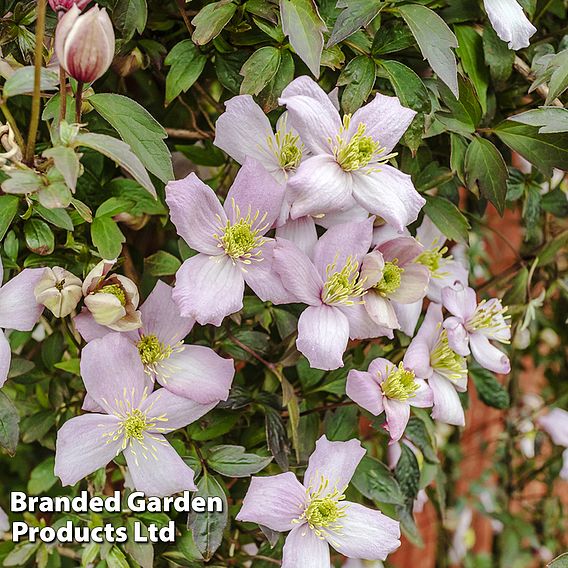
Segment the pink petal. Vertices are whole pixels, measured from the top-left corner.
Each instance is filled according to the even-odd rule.
[[[509,373],[511,369],[510,362],[506,354],[490,343],[489,339],[481,333],[474,333],[470,335],[470,348],[473,356],[478,363],[483,367],[491,371],[498,373],[505,374]]]
[[[148,496],[165,497],[186,490],[194,491],[197,489],[194,483],[194,472],[182,459],[179,455],[163,436],[157,434],[145,435],[143,445],[139,442],[134,442],[125,449],[124,453],[132,480],[136,490],[144,492]]]
[[[382,278],[385,262],[382,253],[378,250],[374,250],[364,256],[361,264],[360,277],[363,283],[363,287],[367,290],[374,287]]]
[[[561,471],[559,473],[559,477],[564,480],[568,480],[568,449],[564,451],[562,455],[563,459],[563,463]]]
[[[445,262],[441,269],[437,271],[436,277],[431,277],[427,291],[427,295],[430,300],[437,303],[442,303],[442,291],[445,287],[450,286],[459,281],[464,287],[468,287],[468,281],[469,275],[468,271],[461,263],[454,260],[450,260]]]
[[[399,324],[393,305],[388,298],[385,298],[377,292],[371,289],[364,297],[365,305],[366,310],[370,317],[376,324],[389,329],[399,329]]]
[[[407,264],[404,268],[401,278],[401,285],[397,290],[389,294],[389,298],[393,301],[404,304],[412,304],[424,298],[426,294],[426,289],[430,279],[430,272],[425,266],[417,264]]]
[[[104,413],[105,409],[101,406],[94,400],[92,396],[87,393],[86,392],[81,409],[88,412]]]
[[[108,327],[98,324],[94,319],[90,311],[84,306],[79,314],[73,318],[73,321],[76,329],[84,340],[88,342],[98,338],[102,338],[110,332]]]
[[[537,419],[538,424],[550,435],[554,444],[562,446],[568,447],[568,411],[558,408],[552,408],[547,414],[542,416]]]
[[[451,287],[447,287],[442,290],[442,302],[444,306],[449,312],[465,321],[473,315],[477,306],[476,293],[472,288],[465,286],[459,282],[457,282]]]
[[[223,318],[242,309],[242,300],[244,292],[244,280],[242,270],[227,256],[211,257],[204,254],[198,254],[185,261],[176,274],[176,283],[172,296],[179,308],[182,316],[193,318],[203,325],[210,324],[217,326],[221,325]]]
[[[266,477],[252,477],[249,488],[245,496],[241,509],[235,518],[239,521],[256,523],[267,527],[274,531],[281,532],[289,531],[295,526],[293,522],[301,516],[306,506],[306,490],[291,471],[277,475]]]
[[[409,404],[415,407],[424,408],[431,407],[434,401],[433,397],[433,393],[425,380],[421,379],[415,379],[415,383],[420,387],[415,392],[413,397],[408,400]]]
[[[318,225],[327,229],[339,224],[349,223],[362,221],[368,218],[369,216],[368,212],[356,203],[352,196],[347,203],[343,204],[343,209],[327,213],[321,217],[316,218],[315,220]]]
[[[368,368],[368,371],[372,376],[377,378],[379,384],[382,384],[387,375],[387,370],[393,367],[393,364],[388,360],[384,358],[378,357],[371,361]]]
[[[435,225],[429,217],[425,215],[422,223],[418,228],[416,232],[416,239],[427,249],[443,247],[447,239],[440,229]]]
[[[314,306],[321,305],[321,294],[323,287],[323,281],[312,262],[298,247],[291,242],[281,238],[277,238],[273,253],[274,257],[273,264],[274,269],[280,277],[285,288],[294,296],[297,301]]]
[[[366,452],[359,441],[355,439],[344,442],[330,442],[324,434],[316,443],[316,448],[309,459],[308,467],[304,476],[304,486],[314,491],[319,490],[323,477],[328,483],[326,487],[322,489],[322,497],[336,490],[342,492],[346,489],[356,469]]]
[[[357,303],[351,306],[336,306],[347,317],[349,324],[349,336],[351,340],[360,339],[365,339],[381,337],[388,335],[390,330],[373,320],[367,311],[365,305]]]
[[[451,381],[443,377],[435,372],[429,379],[429,385],[433,393],[434,402],[432,414],[432,418],[441,422],[458,426],[465,426],[465,420],[464,411],[461,402],[454,386]]]
[[[310,306],[301,314],[298,324],[298,336],[296,344],[299,351],[306,356],[312,368],[327,370],[332,370],[343,366],[343,357],[349,338],[349,322],[345,315],[337,308],[325,305],[319,306]]]
[[[378,248],[383,255],[385,261],[392,261],[396,258],[399,266],[404,266],[413,261],[424,251],[424,247],[412,237],[408,236],[399,236],[381,244]]]
[[[176,227],[178,235],[182,237],[190,247],[200,252],[210,255],[217,255],[222,254],[222,250],[217,246],[218,242],[214,237],[226,224],[227,218],[213,190],[202,182],[195,174],[191,173],[185,179],[169,182],[166,187],[166,201],[170,210],[170,217]]]
[[[329,545],[325,540],[321,539],[311,530],[307,524],[296,526],[289,534],[286,539],[283,549],[283,555],[282,568],[330,568],[330,556]]]
[[[309,257],[312,257],[313,251],[318,239],[317,233],[313,217],[307,216],[294,220],[290,219],[283,225],[276,229],[276,237],[280,237],[292,242],[303,252]]]
[[[346,386],[346,394],[361,407],[365,409],[375,416],[378,416],[384,410],[383,401],[383,396],[379,384],[369,372],[364,372],[355,370],[351,370],[348,374]]]
[[[401,231],[388,224],[384,223],[386,224],[374,228],[374,231],[372,245],[378,247],[390,240],[398,238],[402,236],[406,237],[410,237],[411,235],[407,228],[405,228]]]
[[[63,485],[74,485],[80,480],[98,469],[106,466],[121,450],[122,438],[114,441],[109,434],[117,429],[119,422],[118,417],[100,414],[86,414],[67,421],[57,433],[54,474],[60,478]]]
[[[419,299],[416,303],[406,304],[392,303],[400,326],[400,330],[408,336],[413,337],[419,319],[422,311],[423,301]]]
[[[385,396],[384,403],[384,408],[386,416],[386,426],[391,438],[391,443],[400,440],[408,423],[410,416],[410,404],[407,402],[389,399]]]
[[[400,546],[400,526],[398,522],[376,510],[372,510],[357,503],[344,501],[345,508],[345,516],[340,519],[341,529],[336,532],[330,531],[326,538],[333,548],[345,556],[357,558],[364,558],[370,560],[384,560]]]
[[[36,302],[35,295],[35,287],[44,275],[45,269],[41,268],[35,269],[25,269],[13,278],[4,284],[0,289],[0,328],[16,329],[20,331],[30,331],[38,321],[44,307]]]
[[[404,356],[403,362],[405,367],[415,372],[416,376],[422,379],[429,379],[433,372],[433,370],[430,364],[430,354],[431,348],[427,342],[426,339],[417,335],[412,341],[408,347]]]
[[[9,343],[4,334],[0,329],[0,387],[2,387],[7,379],[9,371],[11,360],[11,349]],[[1,266],[0,271],[1,273]]]
[[[449,347],[458,354],[462,356],[466,356],[470,354],[469,343],[469,335],[464,326],[461,318],[453,317],[449,317],[444,321],[443,326],[447,330],[448,343]]]
[[[183,350],[175,353],[169,357],[166,363],[166,372],[157,374],[157,379],[159,383],[178,396],[188,398],[201,404],[217,403],[228,398],[235,371],[233,361],[221,357],[210,348],[198,345],[184,345]]]
[[[438,339],[441,330],[443,317],[442,312],[442,306],[435,303],[430,303],[427,310],[424,320],[416,336],[424,339],[430,348],[433,348]]]

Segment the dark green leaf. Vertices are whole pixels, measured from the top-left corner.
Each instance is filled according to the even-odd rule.
[[[493,373],[476,365],[470,365],[469,373],[473,380],[480,399],[487,405],[499,409],[507,409],[510,405],[510,400],[508,392],[505,389],[498,381]]]
[[[501,40],[491,26],[485,26],[483,32],[483,46],[485,61],[489,65],[491,77],[496,81],[505,81],[511,76],[515,55],[515,51],[509,49],[507,43]]]
[[[203,55],[190,39],[186,39],[175,45],[169,53],[165,60],[165,65],[171,66],[166,77],[166,105],[172,101],[182,92],[186,92],[195,82],[201,74],[207,61],[207,57]]]
[[[352,113],[362,106],[369,96],[373,87],[375,80],[375,63],[366,56],[360,55],[351,60],[343,70],[338,80],[338,86],[346,85],[341,97],[341,104],[345,113]]]
[[[423,195],[426,199],[426,203],[424,207],[424,211],[433,222],[443,233],[449,239],[464,243],[468,243],[468,232],[470,228],[469,222],[456,206],[451,201],[439,196],[435,196]]]
[[[377,32],[374,39],[371,52],[374,57],[378,57],[385,54],[397,52],[407,48],[414,44],[414,38],[407,26],[400,21],[395,21],[386,26],[381,26]]]
[[[173,255],[165,251],[158,251],[144,260],[144,268],[147,273],[154,277],[169,276],[175,274],[181,265],[181,261]]]
[[[20,419],[18,411],[12,402],[1,390],[0,392],[0,446],[6,450],[9,454],[13,455],[15,454],[19,436],[19,423]]]
[[[419,491],[420,471],[419,465],[416,457],[411,449],[405,444],[401,444],[401,454],[395,469],[395,475],[407,503],[412,503],[416,497]]]
[[[353,476],[352,483],[359,492],[369,499],[385,503],[389,503],[402,505],[405,501],[405,497],[402,492],[398,482],[388,467],[377,459],[367,456],[365,456],[361,461]]]
[[[113,19],[116,27],[125,42],[129,41],[133,36],[136,31],[141,34],[144,30],[146,26],[147,16],[147,7],[146,0],[119,0],[113,11]]]
[[[272,79],[278,70],[281,59],[280,50],[271,46],[266,46],[255,51],[242,67],[240,73],[243,77],[240,89],[240,94],[248,94],[257,95]]]
[[[103,259],[113,259],[118,257],[122,249],[122,245],[126,240],[115,221],[110,216],[96,217],[91,226],[91,237],[95,246]]]
[[[237,5],[227,0],[221,0],[221,1],[208,4],[200,10],[198,14],[192,19],[192,23],[195,27],[192,37],[194,43],[198,45],[204,45],[219,35],[223,29],[231,19],[237,9]]]
[[[26,244],[29,250],[43,256],[51,254],[54,250],[55,244],[55,240],[54,235],[50,227],[43,221],[39,219],[33,218],[26,221],[24,227],[24,233]]]
[[[55,457],[50,457],[46,459],[32,470],[28,483],[27,492],[31,495],[39,495],[46,492],[56,483],[57,479],[54,474]]]
[[[327,43],[328,48],[342,41],[364,26],[368,25],[378,14],[384,5],[381,0],[340,0],[337,4],[337,8],[345,8],[337,19],[331,34],[330,38]]]
[[[19,201],[19,197],[14,195],[2,195],[0,198],[0,240],[3,239],[11,224],[18,210]]]
[[[251,453],[246,453],[246,449],[241,446],[222,445],[211,448],[207,458],[207,464],[218,473],[230,477],[248,477],[253,474],[260,472],[272,461],[272,457],[264,457]]]

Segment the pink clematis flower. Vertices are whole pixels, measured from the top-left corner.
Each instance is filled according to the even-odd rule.
[[[465,426],[465,416],[457,391],[463,392],[467,390],[467,366],[465,358],[452,350],[448,340],[448,332],[442,327],[443,318],[441,305],[432,303],[428,308],[425,318],[418,332],[407,349],[403,362],[404,368],[413,370],[416,377],[427,380],[433,394],[434,403],[432,417],[437,420],[450,424],[461,426]]]
[[[364,306],[364,288],[359,276],[360,263],[371,242],[373,218],[362,222],[340,225],[331,228],[320,238],[315,247],[312,260],[291,242],[278,238],[274,253],[274,269],[281,278],[284,286],[292,295],[295,301],[307,304],[307,309],[301,314],[298,324],[297,348],[307,357],[312,368],[331,370],[343,366],[343,355],[349,339],[361,339],[383,336],[386,330],[374,322],[367,313]]]
[[[415,220],[425,201],[415,189],[409,176],[386,164],[393,155],[392,150],[412,121],[416,113],[402,106],[397,98],[377,94],[374,100],[351,115],[344,115],[343,120],[325,92],[310,77],[304,76],[296,79],[284,89],[280,102],[288,109],[288,122],[299,134],[305,146],[312,155],[300,164],[294,176],[288,183],[288,189],[292,203],[291,217],[295,219],[307,215],[318,216],[322,214],[349,209],[354,201],[371,214],[379,215],[396,228],[401,230]]]
[[[81,373],[87,392],[101,409],[101,413],[87,414],[72,418],[63,425],[57,436],[54,474],[60,478],[63,485],[73,485],[86,476],[105,466],[120,453],[124,454],[134,486],[148,495],[165,496],[185,490],[195,490],[194,473],[164,437],[166,433],[182,428],[198,419],[211,410],[216,404],[202,405],[183,397],[179,397],[165,389],[160,389],[149,395],[143,366],[137,353],[131,349],[128,339],[118,332],[90,342],[83,350],[81,360]]]
[[[489,340],[494,340],[504,343],[510,343],[511,333],[509,317],[504,315],[507,310],[498,299],[484,300],[477,304],[475,291],[458,282],[452,287],[447,287],[442,290],[442,299],[444,305],[452,315],[444,323],[444,327],[447,331],[450,346],[458,354],[465,356],[471,352],[478,363],[485,368],[498,373],[510,373],[510,363],[508,357],[500,350],[491,344]]]
[[[537,419],[538,424],[549,434],[554,444],[567,448],[563,453],[563,466],[559,477],[568,481],[568,411],[558,408],[552,408],[546,415],[542,416]]]
[[[357,439],[346,442],[331,442],[324,436],[317,441],[315,451],[310,457],[303,484],[290,472],[268,477],[253,477],[241,509],[236,518],[241,521],[258,523],[278,532],[289,532],[284,546],[282,568],[295,568],[304,567],[331,568],[329,545],[346,557],[375,560],[383,560],[400,546],[400,530],[398,522],[376,511],[346,500],[344,494],[359,463],[366,452]]]
[[[3,272],[3,266],[0,258],[0,387],[3,386],[8,376],[11,360],[11,351],[9,343],[2,330],[7,329],[15,329],[21,331],[30,331],[38,321],[44,306],[36,302],[35,295],[35,287],[44,275],[45,270],[41,268],[24,270],[2,286]]]
[[[272,226],[281,209],[284,189],[256,160],[248,159],[238,173],[222,208],[212,189],[199,180],[193,173],[184,179],[168,183],[166,190],[166,200],[169,206],[172,220],[179,234],[198,254],[186,260],[177,273],[173,297],[180,309],[182,316],[194,318],[201,324],[220,325],[225,316],[235,313],[241,309],[245,282],[261,300],[276,303],[283,303],[290,299],[272,268],[272,258],[275,241],[264,236]]]
[[[386,419],[385,428],[390,434],[391,444],[399,440],[402,436],[410,418],[410,406],[422,408],[431,407],[433,403],[433,394],[425,380],[416,378],[414,371],[405,368],[401,362],[398,366],[383,358],[377,358],[371,362],[367,371],[350,370],[347,378],[346,393],[352,400],[375,416],[385,413]]]
[[[378,324],[389,329],[400,329],[401,325],[398,319],[398,309],[400,305],[413,304],[418,302],[424,298],[431,274],[428,269],[416,261],[423,252],[423,248],[413,237],[399,237],[381,244],[363,259],[361,275],[365,280],[364,286],[367,291],[365,298],[365,307],[371,318]]]
[[[149,377],[177,395],[191,399],[201,404],[217,403],[228,398],[235,370],[233,361],[221,357],[209,347],[183,344],[183,340],[190,332],[194,323],[193,319],[181,317],[177,306],[172,298],[172,287],[159,280],[154,289],[140,308],[142,328],[122,334],[128,338],[128,357],[131,351],[138,355]],[[108,328],[97,324],[86,309],[74,319],[76,328],[86,341],[91,341],[109,334]],[[88,403],[83,408],[92,410]]]

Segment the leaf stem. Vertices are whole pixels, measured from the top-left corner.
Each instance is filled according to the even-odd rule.
[[[59,121],[60,123],[66,119],[67,102],[66,74],[64,68],[60,66],[59,70],[60,92],[60,106]]]
[[[77,81],[77,86],[75,96],[75,121],[78,125],[81,121],[82,113],[82,103],[83,87],[84,85],[82,81]]]

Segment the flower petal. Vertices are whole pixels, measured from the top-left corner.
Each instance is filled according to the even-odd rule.
[[[359,441],[355,439],[343,442],[330,442],[324,434],[316,443],[316,448],[309,459],[308,467],[305,473],[303,485],[315,491],[321,486],[322,478],[329,483],[322,490],[321,496],[338,491],[343,492],[348,485],[356,469],[366,452]]]
[[[383,395],[377,380],[368,372],[354,370],[350,370],[348,374],[346,386],[346,394],[361,407],[365,409],[375,416],[378,416],[384,410],[383,401]]]
[[[395,400],[385,397],[384,402],[384,406],[386,417],[386,422],[385,426],[390,435],[391,443],[400,440],[408,423],[410,416],[410,406],[409,402]]]
[[[401,231],[408,225],[416,220],[419,212],[425,203],[425,200],[415,189],[410,176],[388,165],[381,165],[380,171],[369,173],[358,173],[354,175],[352,188],[353,196],[358,203],[370,213],[380,216],[397,230]]]
[[[461,263],[454,260],[449,260],[444,262],[441,268],[433,274],[429,282],[427,293],[428,297],[431,301],[442,304],[442,291],[445,287],[454,285],[456,282],[460,282],[464,287],[468,286],[469,272]]]
[[[25,269],[17,275],[0,288],[0,328],[4,328],[15,329],[21,331],[31,331],[37,322],[44,308],[44,306],[36,302],[35,293],[35,288],[45,273],[45,269],[41,268],[33,269]]]
[[[484,0],[484,5],[492,25],[500,39],[508,43],[509,49],[518,50],[530,46],[530,39],[537,31],[524,13],[522,8],[516,0]]]
[[[228,398],[235,371],[234,362],[230,359],[221,358],[215,351],[207,347],[198,345],[185,345],[182,350],[174,353],[166,360],[163,373],[157,372],[157,381],[176,395],[190,399],[201,404],[217,403]]]
[[[84,306],[79,314],[73,318],[73,322],[77,331],[86,342],[89,342],[95,339],[103,337],[112,331],[108,327],[98,324],[89,310]]]
[[[418,389],[415,392],[413,397],[409,399],[410,405],[416,407],[423,408],[432,407],[434,400],[432,391],[425,380],[421,379],[415,379],[415,383],[418,385]]]
[[[470,318],[475,312],[477,305],[476,293],[472,288],[464,286],[460,282],[456,282],[453,287],[447,287],[442,290],[442,302],[445,308],[453,315],[459,317],[464,321]]]
[[[433,393],[434,405],[433,404],[432,418],[441,422],[458,426],[465,426],[465,420],[464,411],[457,392],[452,382],[436,373],[429,378],[429,385]]]
[[[374,290],[370,290],[364,297],[365,303],[365,308],[370,317],[376,324],[388,329],[399,329],[399,324],[393,305],[388,298],[385,298]]]
[[[370,509],[357,503],[345,501],[345,516],[340,519],[341,530],[336,533],[332,531],[326,535],[326,540],[339,552],[347,557],[360,558],[371,560],[384,560],[400,546],[400,523],[383,514],[379,511]]]
[[[433,370],[430,364],[430,347],[423,337],[416,336],[409,345],[403,359],[404,367],[414,371],[417,377],[423,379],[429,379],[432,374]]]
[[[424,247],[415,239],[409,236],[398,236],[379,245],[378,248],[383,255],[385,261],[392,261],[396,258],[399,266],[404,266],[413,261],[424,251]]]
[[[421,300],[410,304],[400,304],[396,302],[393,302],[393,306],[400,326],[400,330],[408,336],[413,338],[416,327],[422,311],[423,301]]]
[[[294,526],[293,521],[299,518],[303,512],[306,504],[306,490],[291,471],[277,475],[265,477],[252,477],[248,490],[243,501],[242,507],[236,517],[237,521],[257,523],[278,532],[290,531]]]
[[[86,476],[107,465],[121,450],[122,439],[114,440],[108,435],[118,428],[119,421],[117,417],[103,414],[85,414],[68,420],[57,433],[54,474],[60,478],[63,485],[73,485]]]
[[[446,237],[427,215],[424,215],[423,221],[416,231],[416,238],[427,250],[437,248],[443,247],[447,239]]]
[[[184,262],[176,274],[176,282],[172,296],[179,308],[182,316],[193,318],[203,325],[210,324],[219,326],[225,317],[241,310],[244,291],[244,280],[242,270],[227,256],[211,257],[204,254],[197,254]]]
[[[444,321],[443,325],[447,332],[448,342],[449,346],[453,351],[462,356],[466,356],[470,354],[469,343],[469,335],[465,328],[461,319],[456,317],[449,317]]]
[[[11,359],[11,350],[10,345],[2,330],[0,330],[0,387],[2,387],[7,379],[10,367]],[[0,271],[1,273],[1,266]]]
[[[443,317],[441,304],[431,303],[428,307],[424,320],[416,336],[424,339],[430,348],[434,346],[438,339],[442,324]]]
[[[383,273],[385,262],[382,253],[378,250],[374,250],[364,256],[361,264],[360,277],[363,284],[363,288],[367,290],[374,287],[381,280]]]
[[[301,315],[298,322],[298,336],[296,344],[299,351],[306,356],[312,368],[327,370],[333,370],[343,366],[343,357],[349,338],[349,322],[345,315],[337,308],[325,305],[309,306]]]
[[[157,434],[145,435],[143,443],[135,442],[128,446],[123,452],[126,459],[131,477],[136,490],[144,492],[148,496],[165,497],[186,490],[194,491],[197,489],[194,482],[194,472],[182,459],[179,455],[163,436]]]
[[[390,329],[380,324],[373,320],[367,311],[365,305],[357,303],[351,306],[337,306],[347,318],[349,323],[349,336],[351,340],[362,339],[376,338],[390,335]]]
[[[405,228],[401,231],[386,223],[382,225],[374,228],[374,231],[372,245],[376,247],[380,247],[380,246],[388,241],[401,237],[410,237],[411,235],[407,228]]]
[[[320,538],[305,524],[300,526],[296,526],[289,534],[286,539],[283,549],[283,555],[282,568],[331,568],[329,544],[324,540]]]
[[[213,190],[199,179],[195,173],[191,173],[183,180],[171,181],[166,185],[166,201],[170,210],[170,217],[176,228],[178,235],[182,237],[190,247],[200,252],[210,255],[217,255],[222,254],[222,250],[217,246],[218,242],[214,237],[226,223],[227,218],[219,201]]]
[[[402,304],[412,304],[424,298],[426,294],[426,289],[430,279],[430,272],[425,266],[417,264],[408,264],[404,267],[404,271],[401,276],[401,283],[399,288],[393,292],[389,294],[389,298],[393,301]]]
[[[491,371],[498,373],[506,374],[510,372],[511,368],[509,359],[505,353],[490,343],[489,339],[481,333],[474,333],[469,336],[470,342],[470,348],[473,356],[478,363],[483,367]]]
[[[276,237],[283,238],[293,243],[311,259],[313,251],[318,239],[316,228],[313,218],[309,216],[305,216],[294,220],[290,219],[287,222],[276,229]]]
[[[363,221],[369,217],[369,213],[363,208],[355,202],[352,196],[340,210],[329,212],[322,216],[315,219],[315,220],[318,225],[327,229],[339,224]]]
[[[550,435],[554,444],[566,447],[568,447],[568,411],[558,408],[552,408],[546,415],[542,416],[537,419],[538,424]]]

